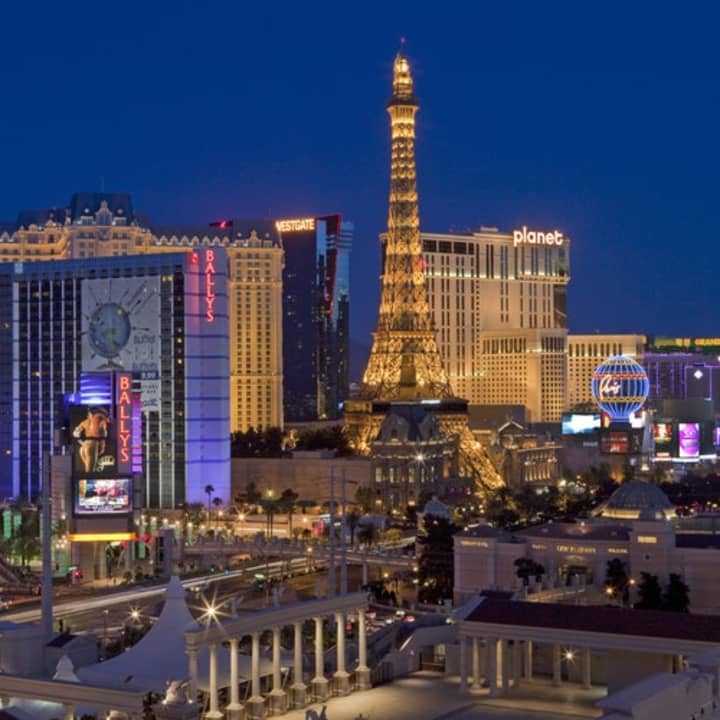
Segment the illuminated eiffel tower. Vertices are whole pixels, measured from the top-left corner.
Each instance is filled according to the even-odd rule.
[[[345,427],[349,442],[357,453],[367,454],[392,403],[421,403],[436,417],[443,433],[458,440],[460,466],[463,472],[474,477],[480,489],[491,489],[505,484],[482,447],[474,438],[467,424],[467,401],[454,397],[440,354],[427,298],[420,234],[415,155],[415,115],[419,106],[413,90],[413,82],[408,61],[400,52],[394,60],[393,93],[387,107],[390,118],[392,144],[390,193],[387,237],[384,244],[384,264],[379,315],[371,352],[359,396],[345,402]]]

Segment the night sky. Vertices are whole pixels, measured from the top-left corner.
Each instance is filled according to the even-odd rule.
[[[431,3],[425,11],[420,3],[55,2],[9,3],[2,10],[0,146],[0,220],[13,220],[19,209],[65,204],[73,191],[101,190],[132,193],[136,209],[147,211],[156,222],[203,222],[223,217],[290,216],[339,212],[356,223],[353,269],[353,337],[366,344],[377,314],[379,262],[377,235],[385,226],[389,163],[389,130],[384,105],[389,95],[392,60],[404,35],[421,106],[418,118],[418,162],[422,228],[432,232],[492,225],[508,230],[521,224],[564,231],[573,238],[569,308],[571,330],[720,335],[713,299],[719,262],[718,203],[720,84],[716,30],[720,18],[710,3],[674,5],[677,15],[662,14],[657,3],[549,3]]]

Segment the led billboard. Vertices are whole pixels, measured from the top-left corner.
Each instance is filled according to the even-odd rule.
[[[678,423],[678,457],[683,458],[694,458],[700,455],[700,423]]]
[[[600,429],[601,425],[601,417],[599,413],[566,413],[562,415],[562,435],[590,434]]]
[[[130,488],[130,478],[82,478],[76,481],[75,513],[79,515],[111,515],[127,513],[131,511]]]
[[[656,445],[666,445],[672,442],[673,436],[673,427],[672,423],[659,422],[654,424],[653,429],[654,440]]]
[[[79,405],[71,405],[69,411],[69,431],[73,454],[73,467],[75,475],[113,475],[117,472],[116,468],[117,464],[115,434],[109,406]]]

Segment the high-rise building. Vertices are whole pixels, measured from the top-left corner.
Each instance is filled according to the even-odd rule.
[[[569,334],[568,339],[568,349],[567,353],[568,369],[568,407],[571,409],[578,405],[589,404],[594,404],[591,393],[591,380],[595,369],[612,355],[625,355],[643,364],[644,347],[646,340],[645,335],[635,334]]]
[[[383,428],[393,425],[408,423],[407,417],[424,426],[436,423],[441,434],[454,440],[462,472],[476,480],[481,488],[488,489],[502,484],[502,480],[484,450],[474,438],[467,424],[467,402],[454,395],[443,363],[429,306],[420,234],[414,139],[415,135],[415,115],[419,106],[415,96],[409,61],[399,53],[394,62],[392,95],[387,105],[391,132],[391,171],[387,237],[383,247],[384,252],[379,315],[370,355],[359,396],[345,402],[345,419],[349,442],[357,453],[368,454]],[[409,449],[413,456],[396,454],[395,461],[385,469],[400,482],[410,482],[410,470],[417,461],[412,442]],[[434,437],[433,433],[420,433],[419,437]]]
[[[347,395],[349,387],[349,314],[350,310],[349,277],[349,261],[353,232],[353,224],[343,220],[339,214],[331,216],[284,219],[276,221],[276,227],[282,238],[284,253],[283,295],[284,419],[291,422],[335,419],[340,416],[340,405]]]
[[[143,411],[138,414],[142,444],[142,465],[137,469],[144,484],[144,505],[153,508],[174,508],[185,502],[205,501],[205,484],[212,483],[216,495],[227,502],[230,498],[230,468],[226,251],[221,247],[209,247],[199,251],[145,256],[86,258],[53,262],[21,262],[0,264],[0,496],[34,499],[39,491],[46,454],[53,452],[57,439],[56,432],[65,424],[64,397],[77,396],[91,408],[90,395],[80,384],[110,373],[124,373],[140,396]]]
[[[567,376],[566,359],[567,315],[566,291],[569,280],[569,239],[559,232],[524,229],[502,234],[493,228],[483,228],[477,232],[462,234],[422,234],[422,266],[427,281],[428,297],[440,349],[453,390],[474,405],[524,405],[530,422],[558,422],[567,402],[566,391]]]
[[[283,426],[282,277],[283,252],[275,224],[268,220],[228,220],[209,226],[157,225],[133,209],[131,197],[126,194],[100,193],[75,193],[67,208],[20,212],[16,223],[0,234],[0,262],[15,262],[182,252],[208,247],[223,247],[227,250],[231,348],[230,361],[231,431],[244,431],[251,427]]]

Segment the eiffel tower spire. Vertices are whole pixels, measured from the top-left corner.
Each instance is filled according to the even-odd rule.
[[[505,484],[484,450],[467,425],[467,402],[454,396],[441,358],[428,302],[420,233],[415,155],[415,116],[419,106],[415,96],[412,76],[407,58],[400,52],[395,58],[393,68],[393,93],[387,105],[391,131],[391,171],[387,235],[384,240],[384,259],[379,316],[372,347],[359,396],[345,402],[345,429],[349,443],[357,453],[368,454],[385,416],[392,404],[421,404],[435,416],[443,434],[455,441],[461,472],[475,478],[480,490],[487,491]]]
[[[439,399],[451,397],[452,392],[440,355],[427,298],[420,235],[415,155],[415,115],[419,106],[414,93],[412,76],[407,58],[399,52],[393,66],[393,93],[387,105],[391,130],[391,170],[387,235],[385,241],[381,299],[378,321],[368,365],[364,375],[361,397],[368,399]]]

